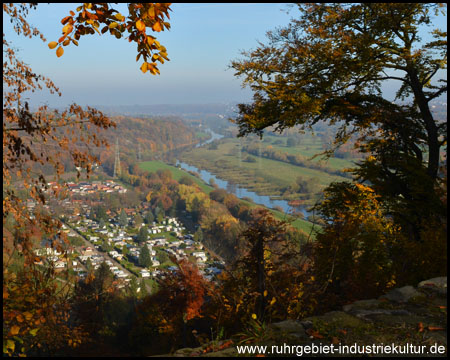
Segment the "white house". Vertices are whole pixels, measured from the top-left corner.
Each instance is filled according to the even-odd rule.
[[[151,259],[152,261],[152,265],[156,267],[159,266],[160,266],[160,262],[158,261],[156,257],[152,257]]]
[[[66,263],[63,261],[57,261],[54,263],[55,269],[61,269],[66,267]]]
[[[150,277],[150,272],[146,269],[142,269],[140,272],[141,277],[146,278],[146,277]]]

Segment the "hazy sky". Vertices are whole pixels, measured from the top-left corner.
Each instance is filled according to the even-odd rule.
[[[239,52],[256,48],[259,41],[266,42],[265,32],[287,24],[290,18],[297,15],[298,10],[294,7],[288,15],[289,6],[281,3],[245,4],[241,3],[213,4],[171,4],[171,30],[152,34],[167,48],[170,61],[158,66],[162,75],[153,76],[148,73],[144,74],[139,69],[142,61],[136,62],[136,45],[123,39],[118,40],[110,34],[81,36],[78,47],[71,45],[64,47],[64,55],[59,58],[47,46],[48,42],[57,40],[62,34],[60,20],[76,8],[77,4],[39,4],[36,11],[31,10],[27,19],[33,25],[39,28],[47,39],[47,44],[37,38],[29,39],[18,37],[13,33],[9,22],[4,21],[3,32],[19,51],[19,57],[31,66],[35,72],[51,78],[63,93],[62,98],[44,91],[30,97],[34,106],[46,103],[52,106],[60,106],[75,102],[81,105],[122,105],[145,104],[219,103],[251,101],[251,90],[241,88],[241,80],[233,76],[234,71],[228,68],[232,60],[242,57]],[[436,24],[446,31],[446,18],[441,17]],[[124,4],[112,5],[123,14],[127,13]],[[386,91],[392,91],[393,86],[389,86]]]

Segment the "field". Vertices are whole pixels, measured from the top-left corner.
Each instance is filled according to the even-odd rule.
[[[200,179],[190,174],[189,173],[174,166],[166,164],[162,162],[158,161],[148,161],[139,163],[139,167],[144,171],[155,172],[159,170],[167,170],[171,171],[173,179],[179,181],[182,177],[186,176],[194,180],[200,187],[205,193],[209,194],[214,188],[206,184]]]
[[[170,170],[174,179],[178,181],[178,180],[184,176],[191,177],[201,188],[204,192],[209,194],[214,188],[206,184],[200,179],[190,174],[185,171],[170,165],[164,163],[159,161],[147,161],[139,164],[139,167],[143,170],[151,172],[155,172],[160,169],[165,170]],[[309,234],[314,226],[311,222],[301,219],[297,219],[291,223],[293,226]],[[271,209],[271,211],[277,219],[282,220],[287,220],[287,215],[282,212],[275,210]],[[243,200],[240,200],[249,206],[253,207],[260,206],[254,203]],[[317,229],[317,226],[314,227]]]
[[[239,140],[228,138],[218,145],[217,149],[212,149],[207,146],[191,150],[182,154],[180,159],[199,168],[205,169],[215,174],[219,177],[237,184],[263,195],[280,196],[283,188],[290,186],[300,176],[305,179],[315,178],[315,181],[323,188],[334,181],[349,181],[346,178],[329,174],[323,171],[298,166],[275,160],[252,156],[257,161],[253,162],[247,162],[246,159],[250,155],[244,152],[239,152]],[[281,146],[284,152],[288,148]],[[311,156],[315,151],[310,149]],[[243,140],[242,145],[246,144]]]
[[[320,138],[311,134],[304,134],[301,137],[300,143],[296,146],[290,147],[286,146],[287,138],[277,136],[265,135],[262,145],[265,146],[271,145],[276,150],[295,155],[301,155],[305,157],[310,158],[317,154],[323,152],[322,144]],[[350,160],[332,157],[327,160],[323,160],[322,156],[318,156],[310,161],[317,162],[323,161],[325,165],[334,170],[340,170],[345,168],[354,167],[354,162],[358,159],[352,159]]]

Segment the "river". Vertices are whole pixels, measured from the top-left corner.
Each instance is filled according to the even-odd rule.
[[[303,213],[305,218],[313,213],[308,211],[303,207],[298,207],[294,208],[290,206],[286,200],[271,199],[269,196],[261,195],[232,183],[222,179],[218,178],[210,172],[177,160],[176,165],[185,170],[189,171],[193,171],[199,174],[201,179],[207,183],[209,183],[212,178],[219,188],[225,189],[229,192],[235,194],[238,198],[242,199],[246,197],[251,199],[254,203],[263,205],[269,208],[273,208],[276,206],[282,208],[285,213],[291,213],[294,211]],[[201,143],[196,145],[196,147],[203,146],[215,140],[223,138],[224,136],[216,133],[209,129],[207,131],[211,133],[211,138]]]

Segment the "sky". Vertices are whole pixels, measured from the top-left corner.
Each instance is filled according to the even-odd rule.
[[[75,102],[80,105],[189,104],[251,102],[251,90],[241,87],[242,79],[234,77],[234,70],[229,67],[232,60],[242,58],[241,52],[257,48],[259,41],[266,43],[266,32],[288,24],[290,19],[298,13],[297,9],[281,3],[192,3],[173,3],[171,7],[170,19],[171,29],[158,33],[151,32],[167,50],[170,61],[158,66],[162,75],[143,74],[139,68],[143,61],[136,62],[136,44],[123,39],[118,40],[110,34],[82,36],[78,47],[71,45],[64,47],[64,55],[59,58],[47,46],[48,42],[57,40],[61,35],[62,26],[60,20],[80,4],[39,4],[36,10],[30,10],[27,20],[41,31],[47,39],[47,44],[37,38],[29,39],[15,35],[8,21],[3,22],[3,31],[7,39],[19,50],[18,56],[36,72],[50,78],[62,92],[62,96],[52,95],[47,91],[29,95],[32,106],[46,104],[53,106],[63,106]],[[446,31],[446,16],[436,20],[436,24]],[[123,14],[128,14],[124,4],[112,5]],[[393,86],[386,86],[386,92],[393,94]]]

